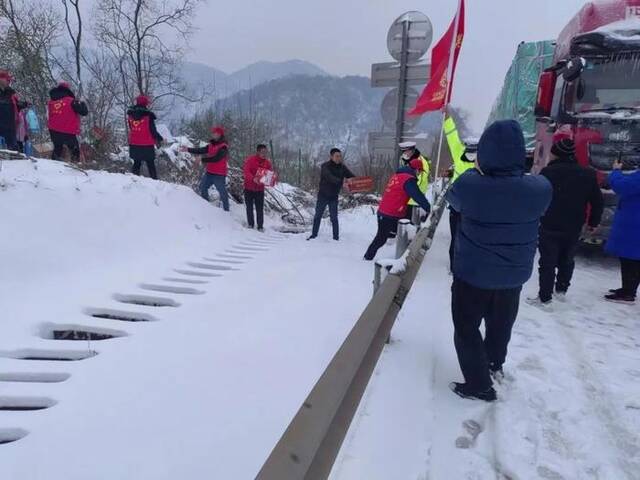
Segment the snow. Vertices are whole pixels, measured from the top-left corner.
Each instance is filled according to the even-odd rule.
[[[596,479],[639,480],[640,470],[640,308],[606,303],[601,300],[602,291],[619,285],[616,262],[602,259],[580,259],[567,303],[555,303],[553,312],[546,313],[522,303],[505,368],[507,378],[503,385],[498,387],[499,401],[492,405],[460,399],[449,392],[448,383],[461,378],[452,338],[453,330],[450,314],[450,279],[447,275],[447,251],[449,239],[446,222],[442,222],[437,236],[392,333],[392,343],[385,349],[343,446],[331,476],[331,480],[442,479]],[[524,288],[523,297],[536,292],[536,277]]]
[[[594,32],[604,33],[613,38],[625,41],[640,41],[640,17],[633,16],[622,20],[616,21],[596,29]]]
[[[341,213],[341,242],[333,242],[326,220],[317,241],[307,242],[304,235],[286,236],[270,230],[278,219],[266,219],[267,233],[261,234],[242,228],[244,206],[232,204],[231,215],[205,202],[188,188],[128,175],[77,171],[55,161],[3,161],[0,176],[0,215],[3,221],[0,303],[0,404],[50,407],[35,411],[0,411],[0,440],[25,437],[0,446],[0,478],[14,480],[161,479],[192,478],[253,478],[370,298],[373,267],[360,259],[375,231],[376,219],[370,208]],[[53,329],[62,327],[114,333],[118,338],[91,341],[51,340]],[[34,361],[19,358],[61,352],[78,361]],[[133,322],[95,318],[90,313],[141,317],[147,321]],[[139,299],[173,306],[154,307],[123,303]],[[195,294],[160,292],[158,288],[192,288]]]

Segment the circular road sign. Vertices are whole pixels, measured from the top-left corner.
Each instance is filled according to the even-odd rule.
[[[387,37],[387,44],[389,52],[396,61],[400,62],[401,60],[403,33],[403,24],[407,24],[408,42],[408,63],[415,63],[428,51],[433,39],[433,28],[430,19],[424,14],[418,11],[409,11],[397,18],[390,27]]]

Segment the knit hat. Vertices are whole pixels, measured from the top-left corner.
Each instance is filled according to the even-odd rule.
[[[418,159],[414,159],[409,162],[410,169],[411,167],[413,170],[422,171],[423,169],[423,164],[422,160]]]
[[[144,107],[147,107],[150,103],[150,99],[148,96],[144,95],[138,95],[140,96],[136,97],[136,105]]]
[[[216,126],[211,129],[211,131],[213,134],[217,134],[221,137],[223,137],[225,133],[225,131],[223,127],[221,126]]]
[[[562,138],[554,143],[551,149],[551,153],[557,157],[562,158],[572,157],[575,156],[576,149],[575,144],[573,140],[569,138]]]

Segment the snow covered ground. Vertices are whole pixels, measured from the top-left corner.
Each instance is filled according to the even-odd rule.
[[[0,474],[2,480],[100,480],[204,478],[237,479],[253,478],[370,298],[373,268],[360,259],[376,228],[370,207],[341,214],[342,242],[331,241],[327,224],[316,242],[306,242],[303,235],[287,236],[270,231],[263,235],[242,228],[243,206],[233,205],[231,216],[202,200],[187,188],[128,175],[76,171],[57,162],[4,161],[0,173],[0,215],[2,219],[0,289]],[[70,330],[117,337],[103,340],[53,340]]]
[[[457,398],[448,390],[448,382],[462,380],[452,341],[453,331],[450,313],[450,279],[447,275],[447,250],[449,239],[447,223],[443,221],[436,239],[392,333],[393,343],[385,349],[332,473],[332,480],[368,479],[460,480],[529,479],[570,480],[640,480],[640,308],[604,303],[601,296],[607,289],[620,287],[616,264],[605,259],[580,260],[567,304],[556,304],[551,314],[523,304],[515,329],[506,366],[507,379],[499,389],[499,402],[489,405]],[[524,289],[524,295],[536,292],[536,276]]]

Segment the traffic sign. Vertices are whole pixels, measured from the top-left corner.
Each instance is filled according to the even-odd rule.
[[[401,62],[403,54],[403,33],[405,30],[408,36],[407,63],[415,63],[426,53],[433,40],[433,28],[431,22],[427,16],[421,12],[415,11],[409,11],[397,18],[390,27],[387,37],[387,46],[390,54],[396,61]]]
[[[401,71],[400,64],[395,62],[385,62],[385,63],[372,64],[371,83],[372,88],[385,87],[397,87],[401,79]],[[415,64],[407,66],[406,84],[419,86],[427,84],[430,77],[431,67],[429,64]]]
[[[397,120],[397,114],[399,102],[399,94],[400,90],[396,88],[388,92],[386,96],[384,97],[381,108],[381,112],[384,124],[388,128],[395,129]],[[405,93],[405,99],[403,103],[404,112],[403,121],[404,126],[408,129],[413,128],[420,121],[420,117],[416,116],[407,116],[406,113],[414,107],[419,97],[419,93],[414,88],[406,88]]]

